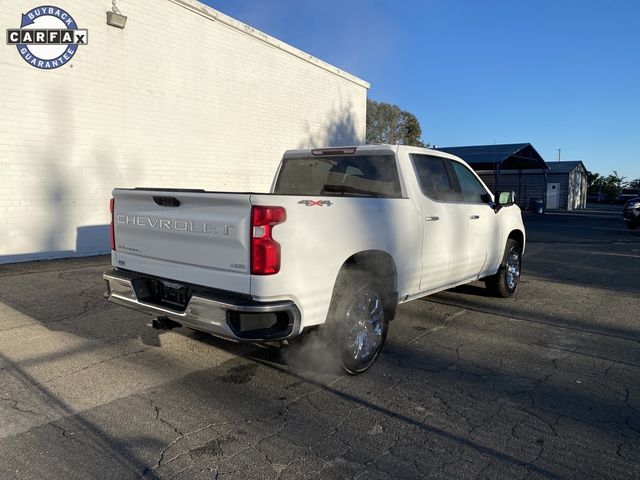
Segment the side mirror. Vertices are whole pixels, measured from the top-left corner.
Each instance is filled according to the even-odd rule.
[[[496,201],[494,207],[496,213],[503,207],[507,207],[512,205],[516,203],[515,192],[511,191],[509,192],[505,191],[503,192],[499,192],[496,197]]]
[[[497,201],[496,203],[502,206],[509,206],[514,204],[516,200],[515,196],[515,192],[511,191],[512,192],[503,191],[505,192],[499,192],[497,197]]]

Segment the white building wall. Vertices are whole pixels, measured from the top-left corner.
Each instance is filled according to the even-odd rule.
[[[0,263],[106,252],[108,248],[108,200],[113,187],[152,186],[230,191],[267,191],[284,149],[314,146],[354,144],[364,141],[367,83],[192,0],[151,0],[119,1],[119,6],[129,20],[124,31],[106,25],[106,11],[111,9],[111,0],[67,0],[58,4],[72,15],[80,28],[89,29],[89,45],[81,46],[69,65],[48,72],[28,65],[19,55],[15,46],[0,44]],[[38,4],[20,0],[0,3],[0,23],[3,28],[19,28],[21,14]]]

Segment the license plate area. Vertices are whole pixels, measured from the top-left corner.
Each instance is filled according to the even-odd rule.
[[[138,299],[143,302],[165,307],[169,308],[176,311],[184,311],[192,296],[192,292],[189,286],[175,281],[159,279],[146,279],[137,279],[132,281]]]

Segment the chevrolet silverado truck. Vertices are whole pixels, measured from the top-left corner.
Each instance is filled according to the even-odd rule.
[[[398,304],[480,279],[498,296],[509,297],[515,294],[521,271],[521,258],[525,245],[525,228],[512,191],[494,196],[471,168],[459,158],[439,151],[408,146],[366,145],[354,147],[326,148],[285,151],[269,193],[237,193],[156,188],[115,189],[111,201],[111,251],[113,269],[103,274],[107,284],[106,297],[111,301],[159,317],[154,321],[184,326],[235,341],[266,342],[289,340],[319,326],[337,365],[348,374],[362,373],[374,363],[382,348]]]

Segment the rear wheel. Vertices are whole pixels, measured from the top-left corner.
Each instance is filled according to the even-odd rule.
[[[516,292],[521,273],[521,248],[517,241],[513,239],[508,239],[507,242],[504,255],[498,272],[490,277],[488,277],[484,280],[487,287],[494,294],[499,297],[505,298],[513,296]]]
[[[384,291],[380,285],[371,275],[357,269],[347,269],[340,273],[335,287],[327,322],[330,345],[334,351],[336,360],[340,368],[350,375],[362,373],[371,367],[380,353],[385,342],[388,330],[388,320],[383,303]]]

